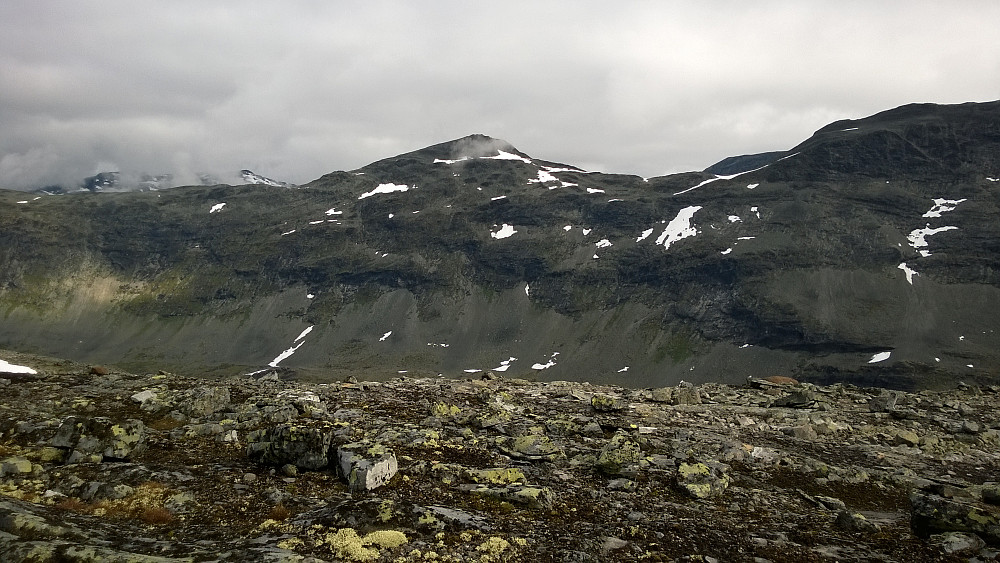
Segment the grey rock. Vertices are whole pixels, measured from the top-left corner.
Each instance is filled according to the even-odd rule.
[[[337,459],[340,475],[344,478],[352,492],[370,490],[380,487],[388,483],[398,471],[398,463],[394,454],[382,445],[363,443],[351,443],[337,448]]]
[[[679,488],[691,497],[705,499],[722,495],[729,486],[731,480],[721,464],[696,462],[690,463],[685,462],[678,466],[676,476],[676,482]]]
[[[329,464],[329,453],[334,434],[334,426],[328,423],[318,423],[307,426],[301,425],[280,424],[274,427],[252,432],[247,435],[247,455],[258,462],[278,466],[291,464],[301,469],[310,470],[322,469]]]
[[[71,450],[67,463],[72,463],[81,461],[124,460],[128,459],[134,454],[143,451],[146,432],[143,422],[137,419],[129,419],[122,423],[114,423],[106,417],[83,418],[72,416],[65,419],[49,443],[54,446]]]
[[[617,433],[601,450],[595,464],[598,470],[608,474],[620,474],[626,466],[638,463],[641,457],[640,446],[625,433]]]
[[[773,401],[770,406],[781,408],[809,408],[815,406],[817,402],[817,398],[815,393],[809,390],[798,390],[790,393]]]
[[[188,416],[196,418],[204,417],[225,409],[230,403],[231,397],[228,387],[216,386],[211,387],[203,386],[189,390],[182,395],[177,405],[177,410]]]
[[[940,534],[936,534],[930,537],[928,541],[933,545],[939,546],[945,553],[956,555],[971,554],[980,550],[986,547],[986,542],[974,534],[958,532],[948,532]]]
[[[957,496],[948,498],[925,491],[916,491],[910,495],[911,507],[911,526],[918,536],[925,537],[944,532],[963,532],[976,534],[987,542],[994,545],[1000,544],[1000,507],[983,503],[977,503],[971,498],[961,498]]]
[[[881,394],[869,400],[868,405],[869,412],[889,412],[895,409],[900,396],[897,392],[890,391],[886,391]]]
[[[863,514],[843,510],[838,513],[835,523],[838,528],[848,531],[855,532],[873,533],[878,531],[878,526],[867,519]]]

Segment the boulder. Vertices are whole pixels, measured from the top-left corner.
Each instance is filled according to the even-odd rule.
[[[251,432],[247,435],[247,455],[258,462],[276,466],[291,464],[300,469],[311,470],[321,469],[329,465],[329,455],[335,429],[332,424],[319,424],[308,426],[288,424],[281,424],[273,427]]]
[[[357,442],[344,445],[337,448],[337,466],[340,474],[346,481],[351,492],[370,490],[380,487],[388,483],[398,470],[398,463],[394,454],[382,445]]]
[[[954,496],[947,498],[922,489],[911,494],[911,525],[915,534],[922,537],[948,532],[959,532],[975,534],[991,545],[1000,545],[1000,507],[978,502],[974,498]]]
[[[597,469],[607,474],[616,475],[621,473],[628,465],[637,464],[641,458],[641,451],[639,445],[625,433],[617,433],[601,450],[595,465]]]
[[[134,454],[141,452],[145,447],[146,428],[140,419],[129,419],[122,423],[113,423],[109,418],[103,417],[89,418],[72,416],[65,418],[50,441],[51,446],[67,449],[70,453],[66,460],[67,463],[88,462],[98,462],[110,460],[127,460]]]
[[[692,463],[685,463],[679,464],[675,480],[679,488],[691,497],[705,499],[720,496],[728,487],[731,481],[721,464],[696,462]]]

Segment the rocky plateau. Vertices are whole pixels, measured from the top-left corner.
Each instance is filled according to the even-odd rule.
[[[463,379],[398,377],[382,381],[298,382],[280,367],[250,376],[208,378],[166,373],[131,373],[114,368],[4,350],[0,378],[0,553],[4,561],[143,562],[194,561],[755,561],[996,561],[1000,544],[1000,387],[960,383],[950,390],[894,391],[843,384],[814,385],[779,376],[742,384],[686,384],[646,389],[566,381],[537,382],[491,371]]]

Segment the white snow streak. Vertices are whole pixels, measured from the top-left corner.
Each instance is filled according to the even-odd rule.
[[[907,282],[911,285],[913,285],[913,275],[919,275],[919,273],[912,269],[908,267],[905,262],[900,264],[896,267],[902,270],[906,277]]]
[[[881,352],[874,355],[868,363],[876,363],[884,361],[888,359],[891,355],[891,351],[887,351],[885,352]]]
[[[0,359],[0,373],[8,373],[31,374],[37,374],[36,370],[26,366],[17,365],[11,364],[4,360]]]
[[[357,198],[360,200],[378,194],[385,194],[395,192],[405,192],[412,188],[407,185],[399,185],[391,183],[383,183],[385,184],[380,184],[372,191],[363,193],[362,195]]]
[[[650,228],[648,229],[643,231],[640,236],[636,239],[636,242],[640,242],[650,236],[654,230],[654,228]]]
[[[593,188],[587,188],[587,194],[605,193],[605,190],[601,189]]]
[[[295,353],[299,347],[300,347],[306,342],[302,341],[297,345],[285,350],[280,354],[273,360],[268,364],[271,367],[277,367],[280,362],[286,359]]]
[[[221,211],[224,207],[225,207],[226,203],[219,203],[212,206],[209,212],[210,214]]]
[[[755,169],[728,175],[716,175],[716,177],[705,180],[694,186],[673,194],[674,195],[680,195],[694,190],[705,185],[718,180],[730,180],[742,175],[761,170],[769,165],[765,165]]]
[[[387,331],[389,332],[384,333],[382,337],[379,340],[379,342],[385,341],[392,333],[392,331]]]
[[[630,366],[626,366],[616,372],[619,373],[623,373],[628,371],[629,367]]]
[[[506,195],[502,195],[500,196],[493,197],[492,196],[491,201],[495,201],[505,199],[508,197]]]
[[[731,223],[740,222],[741,222],[741,218],[738,216],[734,215],[730,215],[729,214],[728,219]]]
[[[313,330],[314,326],[315,325],[313,325],[303,330],[303,331],[293,342],[293,343],[297,342],[302,339],[306,336]]]
[[[752,190],[759,186],[761,184],[757,183],[751,183],[746,186],[746,188]]]
[[[733,249],[734,248],[730,247],[725,250],[720,252],[720,254],[725,255],[727,255],[731,253]]]
[[[493,371],[506,372],[509,368],[511,363],[517,360],[516,356],[508,358],[510,359],[504,360],[500,363],[501,365],[497,367],[492,370]]]
[[[517,232],[512,225],[507,224],[503,224],[501,228],[496,232],[491,232],[490,234],[491,238],[500,239],[506,238],[511,236]]]
[[[324,213],[329,216],[336,215],[342,215],[344,211],[337,211],[336,208],[331,208]]]
[[[657,245],[663,245],[667,250],[674,243],[685,238],[697,235],[697,229],[690,224],[691,220],[696,212],[702,208],[702,206],[689,206],[680,210],[675,218],[668,223],[666,227],[659,237],[655,241]]]

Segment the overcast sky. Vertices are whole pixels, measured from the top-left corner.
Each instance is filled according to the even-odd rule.
[[[1000,99],[1000,1],[694,1],[690,2],[526,1],[243,1],[37,0],[0,3],[0,187],[21,188],[74,181],[102,170],[222,174],[246,168],[280,180],[303,183],[333,170],[350,170],[382,158],[478,132],[504,139],[530,155],[599,171],[653,175],[702,169],[727,156],[790,148],[832,120],[861,117],[910,102],[954,103]]]

